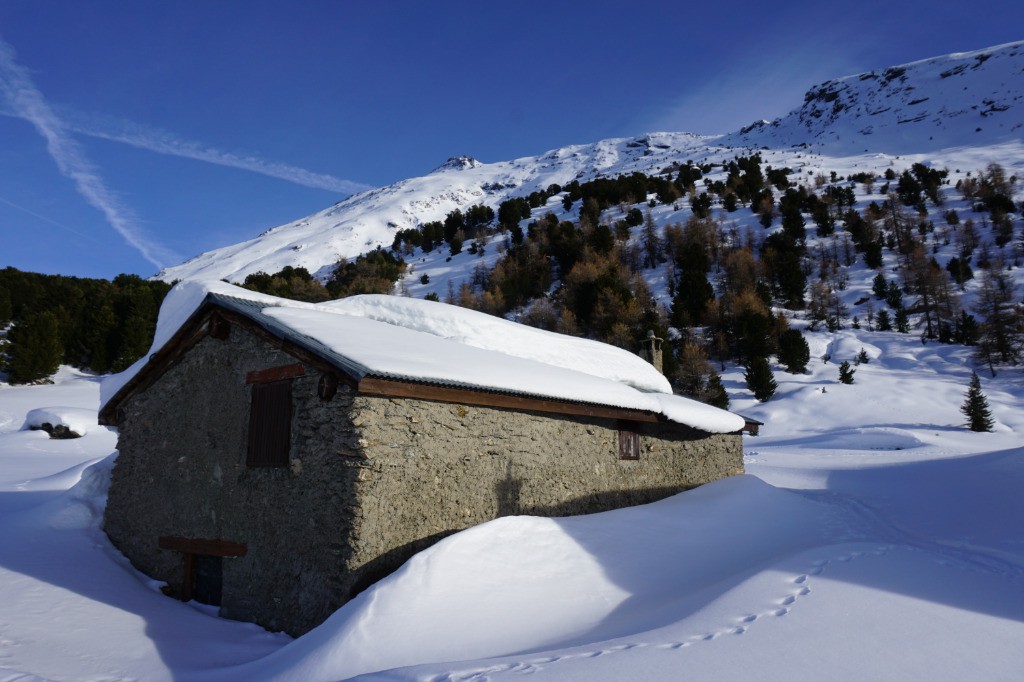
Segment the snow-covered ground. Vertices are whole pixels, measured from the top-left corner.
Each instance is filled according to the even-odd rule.
[[[761,435],[745,441],[747,475],[723,480],[654,504],[596,515],[556,519],[509,516],[455,535],[416,556],[396,573],[356,598],[316,630],[297,640],[217,617],[164,596],[114,551],[98,526],[115,434],[97,427],[78,440],[50,440],[44,432],[23,430],[30,409],[73,422],[98,405],[97,378],[63,369],[53,386],[0,388],[0,680],[158,679],[401,680],[513,679],[523,674],[560,680],[691,679],[1020,679],[1024,664],[1024,461],[1024,376],[1016,369],[982,381],[997,423],[993,434],[969,433],[958,410],[970,374],[969,350],[892,333],[847,330],[808,334],[814,359],[807,375],[776,374],[780,390],[768,404],[753,401],[736,370],[723,375],[735,410],[766,422]],[[858,366],[854,385],[839,384],[837,364],[863,348],[872,360]]]

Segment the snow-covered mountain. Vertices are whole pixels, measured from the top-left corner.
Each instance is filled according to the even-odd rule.
[[[452,157],[429,174],[358,194],[317,213],[269,230],[246,242],[206,252],[180,265],[164,269],[157,277],[166,281],[195,278],[213,278],[241,281],[247,275],[256,271],[275,272],[287,265],[304,267],[315,275],[328,276],[340,259],[351,258],[379,246],[391,245],[396,230],[416,227],[432,220],[443,220],[449,212],[482,203],[496,208],[503,200],[572,181],[659,168],[691,155],[692,150],[703,149],[707,139],[684,133],[657,133],[635,138],[610,139],[587,145],[576,145],[553,150],[539,156],[487,164],[468,157]]]
[[[842,156],[880,150],[890,154],[915,154],[961,147],[984,146],[1021,139],[1024,128],[1024,43],[1018,42],[972,52],[953,54],[823,82],[808,89],[803,106],[773,122],[759,122],[719,141],[742,146],[766,146],[774,148],[801,145],[825,153]]]
[[[730,135],[707,137],[684,133],[657,133],[559,148],[540,155],[487,164],[468,157],[453,157],[427,175],[358,194],[317,213],[271,229],[250,240],[202,254],[157,274],[162,280],[213,278],[240,281],[253,272],[275,272],[288,265],[304,267],[316,276],[327,279],[340,259],[349,259],[376,247],[391,245],[395,231],[442,219],[451,211],[483,203],[495,209],[502,200],[578,180],[636,172],[654,173],[685,160],[716,163],[757,148],[769,165],[787,166],[811,173],[834,170],[884,170],[894,165],[904,168],[914,161],[976,170],[991,160],[999,161],[1012,170],[1024,162],[1021,140],[1024,124],[1024,41],[974,52],[953,54],[821,83],[808,90],[803,104],[775,122],[759,122]]]

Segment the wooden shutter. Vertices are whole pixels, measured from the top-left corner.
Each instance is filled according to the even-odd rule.
[[[638,432],[620,428],[618,432],[619,450],[619,459],[626,460],[636,460],[640,459],[640,436]]]
[[[285,467],[289,465],[290,438],[290,430],[292,415],[292,380],[284,380],[265,383],[253,383],[249,429],[247,465],[251,467]]]

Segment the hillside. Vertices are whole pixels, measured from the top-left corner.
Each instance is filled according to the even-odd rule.
[[[639,172],[651,175],[686,162],[719,164],[758,149],[768,165],[798,169],[803,173],[867,171],[879,174],[894,166],[900,169],[916,162],[976,171],[990,161],[1000,161],[1012,174],[1022,168],[1021,139],[1024,128],[1024,104],[1019,84],[1024,73],[1024,43],[1013,43],[976,52],[950,55],[830,81],[809,88],[803,104],[775,122],[755,124],[739,132],[714,138],[682,133],[658,133],[566,147],[510,161],[483,163],[468,157],[453,157],[429,174],[355,195],[316,214],[270,229],[249,241],[208,252],[158,274],[165,281],[200,277],[240,281],[253,272],[275,273],[286,266],[303,267],[321,279],[327,279],[340,259],[350,259],[378,246],[390,246],[397,231],[444,219],[450,211],[482,203],[494,209],[507,198],[522,197],[551,186]],[[686,219],[686,210],[657,216],[661,224]]]

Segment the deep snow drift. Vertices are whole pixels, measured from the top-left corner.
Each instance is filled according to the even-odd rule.
[[[64,370],[54,387],[0,387],[0,654],[0,680],[27,674],[60,681],[103,676],[147,679],[336,680],[359,675],[388,680],[495,679],[527,672],[560,680],[727,679],[754,674],[758,679],[1016,679],[1024,663],[1024,535],[1019,523],[1024,516],[1024,390],[1019,370],[983,382],[997,422],[995,434],[968,433],[958,410],[969,375],[968,348],[922,343],[901,334],[846,330],[834,334],[811,333],[813,362],[807,375],[776,374],[781,388],[772,402],[755,403],[735,370],[724,375],[736,409],[766,422],[763,436],[745,439],[747,473],[654,504],[591,516],[556,519],[508,517],[456,534],[416,556],[396,573],[356,598],[316,630],[296,640],[214,617],[201,605],[184,605],[164,596],[118,556],[97,527],[114,435],[100,428],[77,440],[49,440],[43,432],[22,430],[30,408],[52,404],[96,410],[97,380]],[[872,360],[858,367],[854,385],[838,384],[835,361],[821,360],[827,348],[836,359],[864,346]]]

